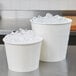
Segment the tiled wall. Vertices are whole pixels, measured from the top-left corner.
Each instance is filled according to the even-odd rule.
[[[2,18],[21,18],[30,17],[32,15],[32,11],[31,14],[28,12],[25,11],[28,10],[76,10],[76,0],[0,0],[0,10],[2,10],[2,12],[0,12],[0,13],[2,16]]]
[[[56,9],[60,10],[65,9],[63,10],[67,9],[67,3],[70,1],[66,0],[0,0],[0,2],[2,6],[3,9],[12,10],[33,10],[31,9],[36,10],[58,10]]]
[[[20,11],[14,11],[16,10],[10,11],[11,10],[7,11],[2,11],[2,18],[6,18],[4,19],[11,18],[31,18],[33,16],[33,12],[31,11],[22,11],[18,10]]]

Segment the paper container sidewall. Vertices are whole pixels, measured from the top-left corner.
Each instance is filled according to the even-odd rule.
[[[65,59],[66,57],[68,44],[70,31],[71,23],[61,24],[56,24],[58,25],[54,24],[56,25],[52,24],[48,25],[48,24],[45,25],[41,24],[37,24],[31,23],[32,25],[32,30],[37,34],[43,37],[43,40],[41,54],[40,59],[41,61],[52,62],[60,61]]]
[[[32,71],[38,68],[39,66],[40,52],[41,46],[41,42],[38,43],[29,45],[19,45],[5,44],[6,56],[7,56],[8,68],[13,71],[20,72],[27,72]]]

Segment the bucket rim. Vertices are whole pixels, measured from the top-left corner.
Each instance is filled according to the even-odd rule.
[[[67,18],[68,21],[63,23],[47,23],[47,24],[34,22],[31,20],[30,19],[31,24],[35,24],[44,25],[60,25],[64,24],[62,25],[72,23],[72,19],[69,19]]]
[[[39,43],[41,43],[43,40],[42,36],[41,39],[37,41],[33,42],[25,43],[15,43],[7,42],[3,40],[4,44],[16,45],[31,45]]]

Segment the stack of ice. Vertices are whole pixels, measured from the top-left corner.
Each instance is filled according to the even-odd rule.
[[[42,37],[38,36],[31,30],[24,30],[20,28],[18,31],[10,33],[11,34],[6,35],[3,39],[3,40],[5,43],[16,44],[29,44],[38,42],[42,40]]]
[[[70,19],[57,15],[53,16],[52,14],[48,13],[47,12],[46,16],[42,17],[43,16],[34,17],[30,20],[32,23],[43,24],[58,24],[69,23],[69,21]]]

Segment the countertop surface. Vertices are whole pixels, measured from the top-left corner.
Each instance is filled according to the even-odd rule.
[[[24,28],[25,30],[25,28],[30,29],[31,27],[30,26],[31,24],[28,18],[26,19],[1,19],[0,22],[0,30],[16,30],[20,28]]]
[[[6,60],[6,55],[4,47],[4,45],[0,45],[0,76],[76,76],[76,46],[69,46],[68,49],[67,58],[65,60],[58,62],[47,62],[49,63],[44,62],[40,62],[40,64],[39,69],[38,69],[34,71],[25,73],[21,73],[15,72],[8,70],[7,59]]]
[[[31,29],[31,25],[29,19],[1,19],[0,22],[0,35],[2,35],[10,33],[10,32],[18,30],[20,28],[27,29]]]

